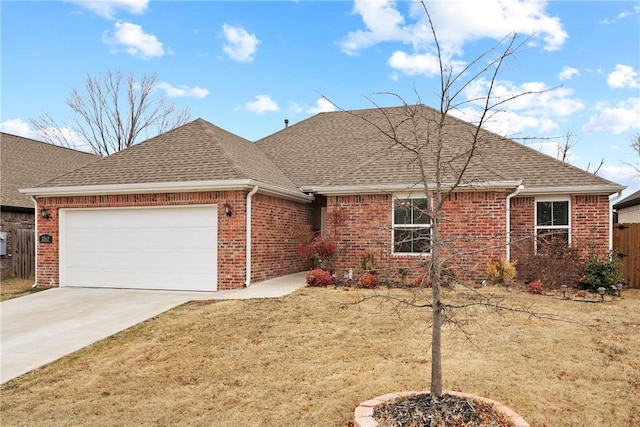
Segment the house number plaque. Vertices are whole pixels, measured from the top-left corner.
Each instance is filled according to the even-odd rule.
[[[39,236],[39,243],[51,243],[53,242],[53,238],[52,236],[47,234],[44,234]]]

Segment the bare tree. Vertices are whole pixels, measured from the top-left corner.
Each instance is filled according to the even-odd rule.
[[[430,235],[423,239],[423,250],[430,254],[425,276],[431,286],[431,294],[427,302],[418,304],[415,300],[402,302],[414,306],[431,308],[431,373],[430,394],[438,399],[443,393],[442,353],[442,325],[448,319],[455,319],[452,310],[477,305],[523,312],[533,316],[539,315],[530,310],[504,306],[484,300],[471,301],[467,304],[454,305],[443,302],[442,289],[450,277],[446,267],[450,257],[461,255],[445,253],[444,249],[450,244],[440,233],[441,224],[445,219],[444,205],[453,193],[464,188],[472,188],[476,184],[473,171],[475,158],[484,154],[483,149],[488,142],[484,126],[511,101],[523,96],[542,93],[532,91],[500,96],[494,90],[504,63],[518,51],[529,39],[521,40],[517,34],[512,34],[470,62],[461,71],[454,71],[452,66],[447,65],[431,16],[425,3],[421,2],[427,17],[440,67],[440,79],[437,95],[439,99],[439,109],[434,110],[422,107],[419,94],[415,91],[418,101],[412,105],[395,93],[384,93],[399,100],[403,106],[401,119],[372,101],[377,111],[385,118],[381,120],[358,116],[372,126],[387,139],[393,149],[402,149],[417,171],[419,180],[413,188],[420,188],[427,204],[420,207],[430,219]],[[451,113],[471,104],[477,107],[477,117],[469,131],[464,137],[457,136],[455,149],[445,142],[451,138],[450,129],[457,125]],[[463,92],[467,87],[481,79],[486,80],[486,90],[483,96],[475,99],[463,99]],[[489,245],[485,242],[481,250],[487,250]],[[570,146],[567,136],[567,151]]]
[[[71,123],[57,121],[49,112],[29,121],[46,142],[75,149],[80,145],[87,145],[97,154],[106,156],[135,144],[142,133],[146,137],[165,132],[186,123],[190,117],[190,107],[179,110],[163,96],[156,93],[157,85],[156,75],[145,75],[137,81],[132,74],[125,77],[121,71],[109,71],[95,76],[87,75],[83,93],[73,88],[65,102],[73,113]],[[150,135],[146,132],[155,132]]]
[[[635,134],[632,138],[632,140],[630,146],[632,149],[634,153],[637,158],[635,159],[637,160],[635,164],[628,164],[635,169],[637,177],[638,176],[640,176],[640,132]]]

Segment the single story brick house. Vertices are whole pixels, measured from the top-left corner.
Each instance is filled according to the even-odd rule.
[[[99,160],[99,156],[49,144],[0,131],[0,276],[34,277],[35,267],[35,245],[34,241],[35,219],[35,202],[31,197],[20,193],[18,189],[31,187],[70,171]]]
[[[358,269],[365,254],[374,254],[379,269],[395,268],[400,274],[429,256],[417,243],[429,235],[429,219],[420,214],[424,193],[421,176],[435,177],[435,154],[428,143],[422,151],[391,144],[388,135],[393,132],[406,140],[429,134],[438,112],[424,105],[321,113],[253,143],[199,119],[33,188],[22,191],[37,198],[39,209],[46,209],[51,218],[38,220],[37,283],[41,286],[83,286],[214,291],[248,286],[254,282],[310,268],[298,253],[298,236],[305,226],[330,234],[338,249],[334,265],[337,276]],[[450,264],[465,277],[483,276],[486,263],[500,257],[517,258],[536,243],[532,236],[552,232],[572,243],[588,240],[605,252],[611,246],[611,221],[609,196],[625,188],[482,129],[475,152],[454,192],[446,200],[440,231],[448,243],[445,253],[452,256]],[[449,116],[440,159],[449,159],[439,173],[444,187],[452,187],[474,126]],[[414,156],[426,156],[425,171],[417,170]],[[414,120],[407,120],[407,108],[413,108]]]

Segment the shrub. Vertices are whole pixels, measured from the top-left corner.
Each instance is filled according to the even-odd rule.
[[[615,285],[621,281],[622,277],[620,273],[621,264],[616,253],[614,252],[602,257],[594,256],[587,260],[585,264],[582,280],[580,282],[580,287],[591,292],[597,292],[598,287],[604,287],[608,293],[616,293]]]
[[[308,286],[322,287],[331,286],[333,283],[333,278],[329,272],[321,269],[313,269],[307,274],[306,278],[306,282]]]
[[[424,272],[414,280],[414,286],[419,287],[430,288],[432,285],[431,279],[428,276],[426,272]]]
[[[527,292],[533,293],[536,294],[542,294],[543,290],[543,286],[541,281],[540,280],[536,280],[527,284],[525,288],[526,288]]]
[[[319,268],[327,270],[332,270],[332,262],[335,257],[337,246],[333,239],[330,236],[316,235],[309,226],[303,227],[297,238],[298,242],[298,252],[304,261],[312,260],[314,268]]]
[[[553,238],[543,242],[539,242],[537,252],[535,252],[532,244],[529,248],[531,252],[527,254],[524,262],[521,261],[521,265],[523,274],[519,277],[525,281],[534,281],[538,280],[543,282],[547,288],[556,289],[562,285],[566,285],[570,287],[577,287],[580,281],[583,263],[579,248],[573,246],[569,246],[566,241],[560,238]]]
[[[360,286],[363,288],[370,289],[374,288],[379,285],[379,280],[376,274],[370,273],[372,272],[367,272],[360,277]]]
[[[489,263],[486,268],[486,271],[489,276],[490,280],[495,284],[504,284],[506,280],[512,281],[516,278],[517,272],[516,267],[517,261],[508,262],[505,258],[501,258],[500,260],[496,260]]]
[[[375,273],[377,264],[375,257],[375,255],[371,252],[366,252],[363,256],[361,262],[361,268],[366,272],[368,272]]]

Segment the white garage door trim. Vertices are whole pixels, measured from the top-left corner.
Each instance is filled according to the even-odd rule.
[[[61,287],[92,287],[204,291],[217,291],[217,220],[218,214],[216,205],[180,205],[173,206],[59,209],[59,283]]]

